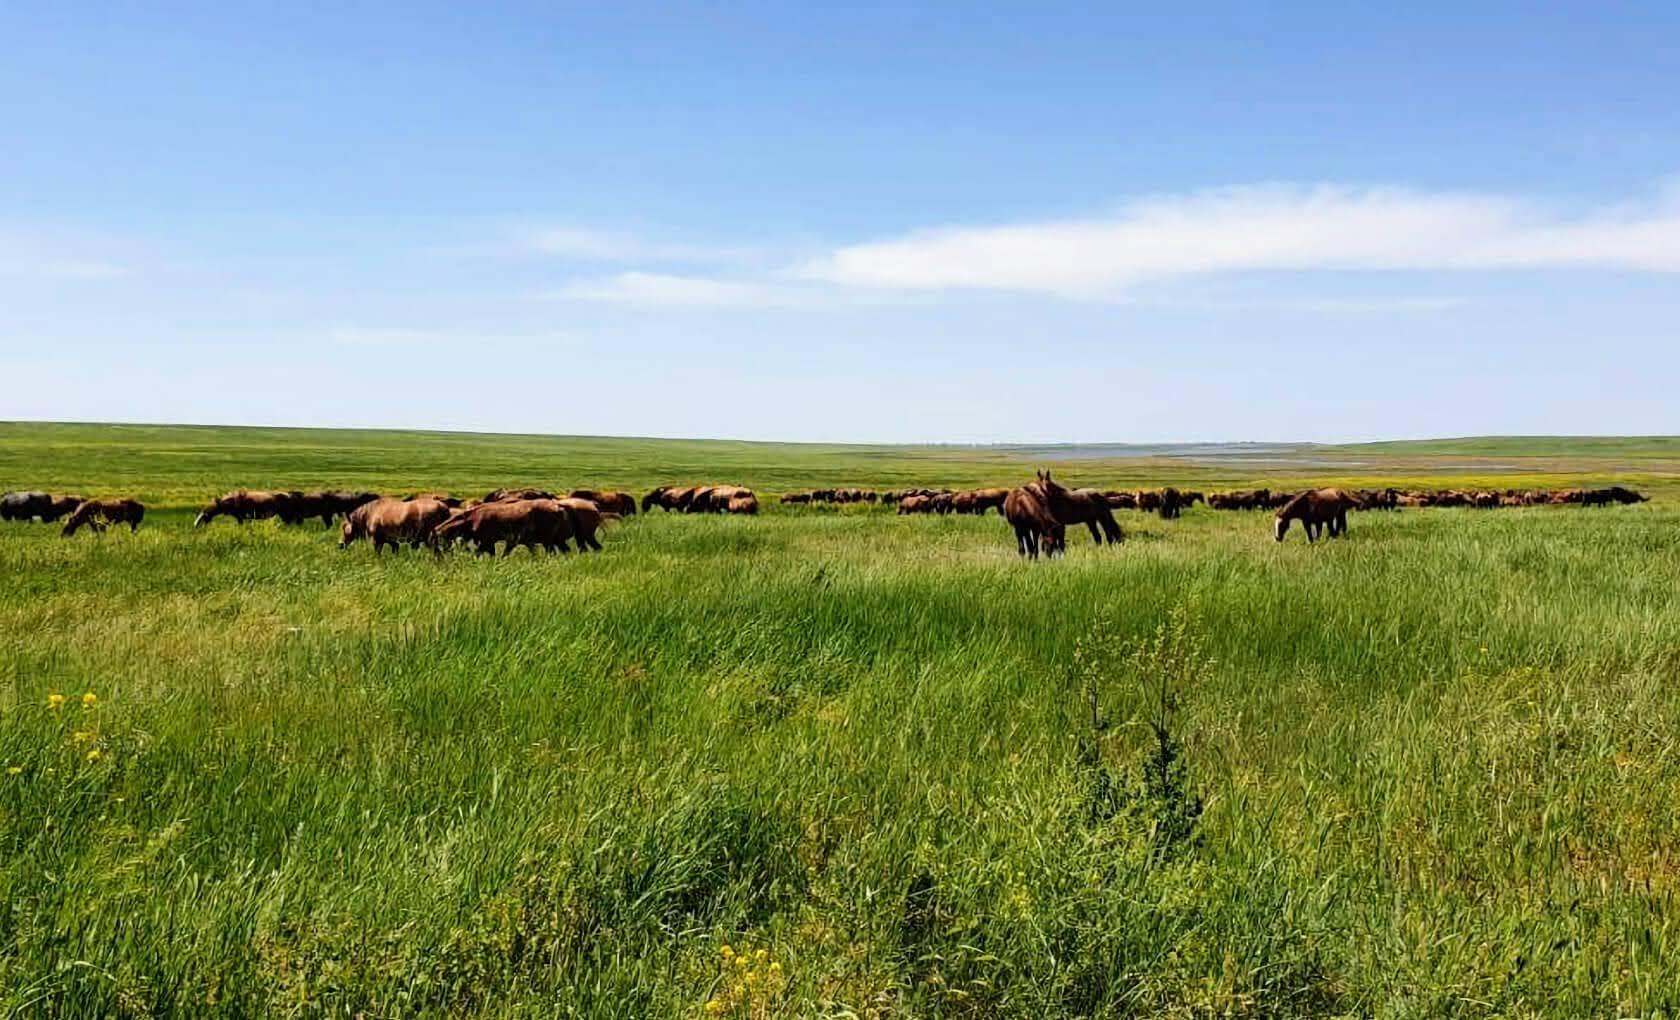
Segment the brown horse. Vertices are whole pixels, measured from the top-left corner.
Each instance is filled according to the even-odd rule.
[[[1354,500],[1339,488],[1326,488],[1306,491],[1296,496],[1275,513],[1274,534],[1275,540],[1281,543],[1292,521],[1300,521],[1306,533],[1309,543],[1315,541],[1321,528],[1327,526],[1330,537],[1338,537],[1347,531],[1347,511],[1357,508]]]
[[[202,526],[218,516],[231,516],[239,523],[273,517],[291,518],[295,499],[291,492],[250,490],[239,489],[217,498],[202,511],[195,520],[194,527]]]
[[[568,498],[556,501],[566,510],[572,533],[576,539],[580,552],[601,551],[602,547],[595,535],[604,523],[620,519],[618,514],[601,510],[596,504],[586,500]]]
[[[541,499],[556,499],[557,495],[546,490],[526,487],[527,488],[502,488],[494,490],[486,495],[480,502],[485,503]]]
[[[400,552],[402,543],[407,542],[413,549],[425,544],[438,552],[433,533],[436,528],[450,517],[451,509],[438,500],[425,498],[406,500],[383,498],[362,505],[346,516],[341,529],[340,549],[346,548],[359,538],[367,536],[377,556],[388,543],[394,552]]]
[[[636,497],[627,492],[608,490],[578,489],[571,492],[567,498],[588,500],[596,504],[601,510],[615,513],[622,517],[634,515],[637,511]]]
[[[678,512],[687,510],[699,488],[692,486],[662,486],[647,493],[641,501],[641,508],[644,513],[656,506],[671,512]]]
[[[1070,490],[1055,482],[1048,471],[1037,472],[1037,480],[1025,487],[1036,490],[1046,508],[1061,525],[1085,524],[1095,544],[1102,545],[1105,540],[1110,544],[1116,544],[1124,540],[1123,532],[1114,517],[1107,499],[1102,493],[1091,489]]]
[[[137,531],[143,518],[145,507],[134,499],[92,499],[82,501],[71,514],[62,531],[63,536],[68,537],[85,524],[97,533],[104,531],[107,524],[128,524],[132,531]]]
[[[1028,485],[1007,492],[1002,507],[1002,514],[1014,530],[1017,540],[1018,554],[1036,560],[1042,548],[1047,558],[1065,551],[1065,528],[1050,512],[1039,489]]]
[[[479,555],[488,554],[494,556],[497,542],[505,543],[504,555],[510,555],[516,547],[523,545],[534,554],[539,545],[550,553],[569,551],[566,542],[573,536],[571,511],[557,500],[505,500],[483,503],[471,509],[453,514],[434,529],[432,537],[437,547],[441,548],[456,540],[471,541]]]

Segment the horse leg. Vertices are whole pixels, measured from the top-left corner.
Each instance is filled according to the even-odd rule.
[[[1088,519],[1085,522],[1094,544],[1099,546],[1103,544],[1103,540],[1095,521]]]

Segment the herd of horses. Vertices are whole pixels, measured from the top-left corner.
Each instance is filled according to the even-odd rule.
[[[419,492],[391,498],[372,491],[332,490],[234,490],[212,500],[194,519],[195,529],[222,517],[241,523],[270,519],[295,527],[318,517],[326,528],[341,520],[340,549],[364,539],[376,550],[427,547],[439,553],[456,542],[472,546],[478,554],[494,554],[499,545],[504,556],[521,547],[553,553],[569,551],[574,540],[579,551],[602,550],[597,535],[605,523],[657,507],[676,513],[757,514],[759,504],[753,490],[735,485],[663,486],[638,500],[628,492],[581,488],[564,495],[537,488],[500,488],[472,500],[441,492]],[[76,495],[23,491],[0,494],[0,520],[54,522],[67,517],[62,534],[69,537],[84,526],[99,532],[112,524],[126,524],[137,531],[146,508],[134,499],[85,499]]]
[[[128,524],[131,530],[137,530],[144,516],[145,507],[134,499],[85,499],[81,496],[33,491],[0,493],[0,520],[11,521],[38,520],[49,524],[68,517],[61,533],[69,537],[84,526],[101,533],[109,524]]]
[[[580,551],[601,550],[597,535],[606,523],[656,508],[673,513],[758,514],[760,504],[753,490],[732,484],[656,487],[638,501],[630,492],[576,488],[564,496],[538,488],[498,488],[481,498],[465,499],[441,492],[419,492],[400,497],[351,490],[234,490],[213,500],[195,517],[195,528],[224,516],[240,523],[272,518],[293,526],[319,517],[326,528],[341,520],[340,549],[365,538],[376,552],[425,546],[438,553],[459,542],[482,554],[511,554],[515,548],[566,553],[574,541]],[[1085,525],[1095,545],[1116,544],[1125,539],[1113,509],[1147,510],[1170,520],[1198,502],[1215,510],[1274,510],[1274,537],[1280,542],[1293,524],[1300,523],[1308,541],[1345,534],[1349,512],[1417,507],[1519,507],[1553,505],[1601,506],[1644,502],[1648,497],[1624,487],[1488,491],[1319,488],[1296,493],[1265,488],[1206,493],[1169,487],[1153,490],[1069,489],[1041,470],[1032,481],[1019,487],[962,490],[911,488],[881,492],[862,488],[820,489],[781,495],[782,505],[877,503],[895,506],[898,514],[983,514],[996,508],[1014,530],[1019,554],[1031,559],[1065,553],[1067,527]],[[99,533],[112,524],[139,528],[146,508],[135,499],[92,499],[33,490],[0,494],[0,520],[66,522],[61,533],[68,537],[84,527]]]

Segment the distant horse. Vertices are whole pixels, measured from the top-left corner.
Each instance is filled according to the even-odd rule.
[[[1274,534],[1276,541],[1282,542],[1292,521],[1300,521],[1306,533],[1309,543],[1315,541],[1321,528],[1327,526],[1331,537],[1338,537],[1347,531],[1347,511],[1357,508],[1355,501],[1339,488],[1326,488],[1301,492],[1275,513]]]
[[[67,520],[62,532],[65,537],[71,536],[85,524],[97,533],[104,531],[107,524],[128,524],[132,531],[137,531],[144,516],[144,506],[134,499],[92,499],[81,502]]]
[[[1034,560],[1038,558],[1041,546],[1047,558],[1065,550],[1065,528],[1050,512],[1041,493],[1029,485],[1007,492],[1002,508],[1003,515],[1015,531],[1019,554]]]
[[[1105,540],[1111,545],[1123,541],[1123,533],[1113,515],[1107,498],[1099,491],[1088,489],[1070,490],[1054,481],[1048,471],[1037,472],[1037,480],[1024,487],[1036,491],[1046,508],[1060,525],[1086,524],[1095,545],[1102,545]]]

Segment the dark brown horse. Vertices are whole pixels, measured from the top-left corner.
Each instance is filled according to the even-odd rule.
[[[279,491],[262,491],[241,489],[227,493],[213,501],[195,518],[194,527],[201,526],[219,516],[231,516],[239,523],[279,516],[285,519],[291,517],[294,498],[292,493]]]
[[[1065,528],[1050,512],[1041,491],[1030,484],[1007,492],[1002,507],[1002,514],[1014,530],[1020,555],[1036,560],[1041,549],[1048,558],[1065,550]]]
[[[1309,543],[1315,541],[1321,528],[1328,527],[1330,537],[1338,537],[1347,531],[1347,511],[1357,508],[1354,500],[1339,488],[1326,488],[1305,491],[1293,498],[1275,513],[1274,534],[1276,541],[1282,542],[1292,521],[1300,521],[1306,533]]]
[[[107,524],[128,524],[132,531],[137,531],[143,518],[145,509],[141,503],[132,499],[93,499],[82,501],[71,514],[62,531],[63,536],[68,537],[85,524],[97,533],[104,531]]]
[[[1037,472],[1037,480],[1025,487],[1036,490],[1045,506],[1058,523],[1064,525],[1085,524],[1095,544],[1102,545],[1105,540],[1111,545],[1123,541],[1123,533],[1113,515],[1107,498],[1100,492],[1090,489],[1070,490],[1056,482],[1048,471]]]
[[[608,490],[578,489],[571,492],[568,498],[589,500],[597,505],[601,510],[615,513],[622,517],[634,515],[637,511],[637,503],[635,497],[627,492]]]
[[[687,510],[697,490],[695,486],[662,486],[647,493],[641,501],[641,508],[644,513],[657,506],[667,511],[678,512]]]

